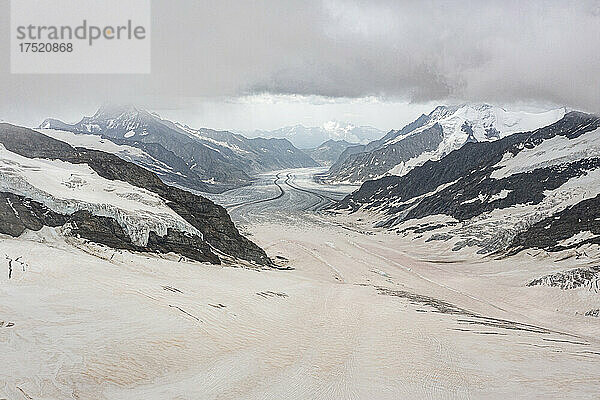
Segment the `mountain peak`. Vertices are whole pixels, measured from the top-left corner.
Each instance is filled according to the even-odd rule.
[[[97,111],[92,118],[96,119],[101,118],[116,118],[121,116],[125,114],[137,114],[143,111],[136,106],[132,104],[103,104]]]
[[[247,132],[251,137],[280,138],[286,138],[295,146],[299,148],[308,149],[315,148],[324,142],[330,139],[339,140],[344,140],[350,143],[361,143],[365,144],[382,137],[386,133],[376,128],[369,126],[361,126],[346,122],[334,120],[330,120],[318,126],[312,126],[308,127],[301,124],[287,126],[270,131],[257,130],[253,132]]]
[[[450,106],[440,105],[435,108],[428,116],[432,119],[440,119],[448,116],[456,112],[460,107],[461,106],[453,105],[455,106]]]
[[[429,115],[420,117],[399,131],[392,131],[383,138],[370,144],[358,153],[349,155],[333,165],[328,174],[330,181],[342,181],[357,182],[390,174],[402,175],[429,160],[437,160],[470,142],[494,141],[517,132],[528,132],[552,124],[564,116],[564,109],[557,109],[539,113],[534,113],[523,111],[508,111],[500,107],[484,103],[466,103],[452,106],[439,105]]]
[[[477,112],[488,112],[494,110],[498,110],[506,112],[506,110],[501,107],[496,106],[485,103],[463,103],[459,104],[455,104],[450,106],[442,105],[437,106],[428,116],[433,119],[438,119],[447,117],[460,111],[473,110]]]
[[[346,131],[352,129],[356,127],[354,124],[346,122],[334,120],[330,120],[322,124],[322,128],[328,131],[342,130]]]

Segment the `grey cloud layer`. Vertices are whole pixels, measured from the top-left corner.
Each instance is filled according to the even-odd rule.
[[[152,2],[153,73],[149,76],[33,76],[9,75],[8,59],[0,61],[0,83],[5,90],[0,105],[5,106],[33,94],[50,99],[59,91],[67,100],[92,102],[143,96],[185,97],[190,96],[227,96],[263,92],[347,97],[378,96],[423,101],[451,99],[498,102],[536,101],[562,104],[591,111],[600,111],[600,92],[598,85],[600,66],[600,1],[396,1],[392,0],[256,1],[161,1]],[[2,11],[0,35],[7,37],[8,16]],[[7,10],[7,0],[0,0],[1,11]],[[8,54],[7,43],[2,43],[3,54]]]

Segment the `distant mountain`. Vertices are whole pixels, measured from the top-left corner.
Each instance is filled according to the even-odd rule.
[[[536,129],[555,122],[564,116],[566,110],[560,109],[539,113],[512,112],[486,104],[469,104],[452,107],[440,106],[427,115],[423,115],[400,130],[392,130],[382,138],[364,145],[349,147],[332,166],[325,177],[326,180],[336,182],[361,182],[389,174],[402,176],[415,167],[423,164],[429,160],[437,160],[462,146],[466,143],[494,141],[514,133]]]
[[[556,122],[530,132],[518,133],[493,141],[470,142],[437,161],[428,161],[402,176],[389,176],[365,182],[359,190],[348,196],[335,207],[341,210],[374,212],[379,225],[439,247],[444,243],[453,251],[472,248],[483,254],[494,253],[513,254],[525,249],[537,248],[552,252],[564,250],[587,248],[600,245],[600,117],[578,112],[570,112]],[[482,133],[475,131],[472,136],[477,137]]]
[[[197,190],[218,192],[247,184],[251,181],[254,174],[277,169],[317,166],[316,162],[285,139],[267,139],[259,138],[249,139],[243,136],[226,131],[219,131],[208,129],[194,129],[184,125],[166,120],[153,113],[131,106],[103,106],[92,117],[85,117],[78,123],[70,125],[55,119],[46,119],[40,126],[41,131],[48,130],[59,130],[88,135],[97,135],[119,145],[125,145],[141,149],[145,154],[142,160],[131,158],[130,160],[151,169],[167,182],[174,183]],[[149,163],[148,159],[154,159],[155,163]]]
[[[328,166],[334,163],[345,150],[349,147],[355,146],[356,144],[348,142],[344,140],[336,140],[330,139],[319,146],[315,148],[311,149],[306,149],[304,150],[311,158],[319,163],[324,166]]]
[[[383,136],[384,132],[376,128],[369,126],[357,126],[349,123],[334,121],[330,121],[319,127],[306,127],[302,125],[289,126],[270,131],[258,130],[246,133],[248,136],[255,137],[278,138],[283,138],[287,139],[300,149],[312,149],[329,140],[343,140],[352,143],[361,143],[365,144]]]
[[[81,147],[74,147],[33,130],[7,124],[0,124],[0,224],[0,233],[18,237],[26,230],[37,231],[46,226],[57,228],[57,233],[86,240],[117,249],[156,253],[175,253],[193,260],[218,264],[226,260],[242,260],[262,266],[271,266],[272,262],[261,248],[240,234],[224,208],[203,197],[164,183],[154,173],[109,153]]]

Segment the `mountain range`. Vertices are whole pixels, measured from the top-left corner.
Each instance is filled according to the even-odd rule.
[[[77,124],[68,124],[56,119],[46,119],[40,126],[41,132],[51,135],[61,135],[58,131],[65,131],[83,135],[95,135],[119,145],[125,145],[138,149],[144,152],[129,152],[130,161],[151,169],[165,181],[196,190],[210,192],[218,192],[249,184],[254,174],[279,169],[318,166],[316,162],[285,139],[248,138],[226,131],[218,131],[210,129],[194,129],[184,125],[160,118],[157,114],[130,105],[128,106],[102,106],[92,117],[85,117]],[[88,138],[62,135],[61,140],[75,140],[74,146],[81,140],[92,141]]]
[[[46,120],[37,131],[6,124],[0,124],[1,164],[0,232],[18,236],[26,229],[39,230],[44,226],[58,227],[69,234],[119,249],[156,252],[173,252],[195,260],[217,263],[230,257],[261,265],[272,265],[263,250],[240,235],[223,208],[180,187],[222,189],[251,181],[250,174],[270,168],[291,168],[317,165],[314,159],[325,165],[338,159],[329,171],[328,179],[337,168],[348,166],[344,175],[366,180],[359,189],[334,206],[337,211],[367,211],[375,217],[377,226],[427,241],[444,243],[455,251],[475,248],[481,254],[509,254],[536,247],[550,252],[600,243],[600,116],[559,109],[542,113],[511,112],[488,105],[465,105],[453,107],[441,106],[404,127],[363,146],[332,139],[313,149],[300,151],[284,139],[250,139],[229,132],[197,129],[168,121],[135,107],[103,107],[93,116],[71,125],[55,120]],[[200,163],[204,151],[214,162]]]
[[[239,260],[261,267],[268,267],[274,265],[262,249],[239,233],[224,208],[203,197],[162,182],[157,175],[146,169],[112,154],[97,150],[73,146],[30,129],[2,123],[0,129],[0,233],[16,237],[27,231],[38,231],[45,227],[58,229],[62,234],[120,250],[166,254],[173,253],[192,260],[217,264]]]
[[[307,127],[301,124],[283,127],[275,130],[257,130],[244,133],[251,137],[258,137],[287,139],[298,148],[303,149],[313,149],[330,140],[340,141],[341,140],[357,144],[361,143],[366,144],[383,136],[385,132],[371,126],[358,126],[347,122],[329,121],[318,127]]]
[[[390,174],[402,176],[415,167],[423,164],[429,160],[437,160],[462,146],[466,143],[494,141],[515,133],[531,130],[548,125],[564,117],[565,109],[558,109],[540,113],[514,112],[486,104],[466,104],[451,107],[439,106],[428,115],[424,114],[400,130],[392,130],[382,137],[367,144],[348,147],[331,167],[325,177],[326,181],[358,183]]]
[[[557,121],[540,128],[507,136],[506,131],[493,141],[481,140],[482,131],[472,134],[479,140],[466,143],[438,160],[429,160],[400,176],[392,175],[364,182],[359,190],[349,195],[335,207],[339,210],[368,211],[374,215],[378,225],[414,239],[433,243],[443,243],[451,250],[475,249],[478,253],[507,255],[534,248],[551,252],[580,249],[600,244],[600,117],[579,112],[569,112]]]

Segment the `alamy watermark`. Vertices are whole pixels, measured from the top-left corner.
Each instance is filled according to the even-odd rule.
[[[150,73],[150,0],[56,0],[52,1],[20,0],[11,0],[11,73]]]

